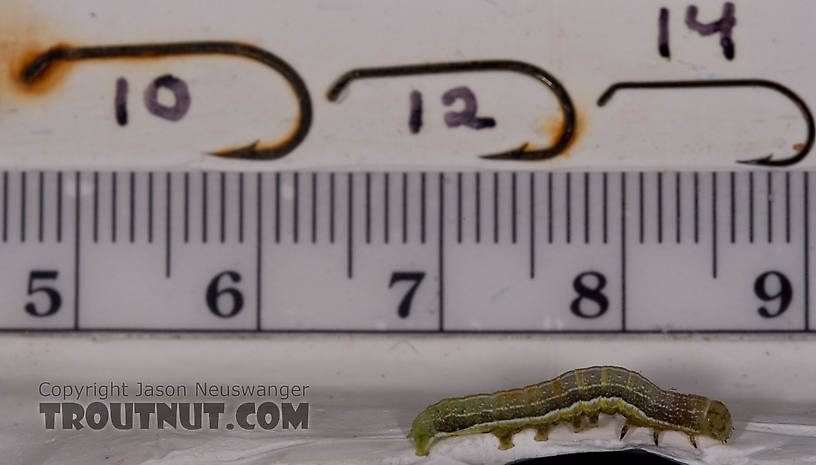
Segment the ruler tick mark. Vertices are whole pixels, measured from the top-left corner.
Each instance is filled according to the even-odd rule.
[[[457,175],[457,243],[462,243],[462,179],[463,175],[460,171]]]
[[[165,278],[171,278],[171,252],[172,230],[172,173],[167,172],[165,176]]]
[[[642,245],[644,242],[644,237],[645,233],[644,220],[644,173],[640,172],[638,176],[638,187],[639,191],[638,195],[639,201],[639,241]]]
[[[261,332],[262,326],[262,266],[263,222],[263,207],[262,203],[263,195],[263,174],[259,171],[256,175],[256,296],[256,330]]]
[[[749,242],[752,243],[754,242],[754,179],[753,172],[749,172],[749,187],[748,191],[749,199]]]
[[[135,172],[131,171],[129,177],[129,239],[132,244],[135,240],[135,176]]]
[[[74,305],[75,309],[74,322],[74,329],[79,331],[80,296],[80,246],[81,242],[80,238],[81,228],[81,197],[80,193],[81,179],[81,175],[78,170],[75,174],[75,230],[74,253]]]
[[[94,171],[93,176],[93,229],[92,234],[94,243],[98,242],[99,211],[99,173]]]
[[[347,175],[347,214],[348,218],[347,231],[347,273],[348,279],[353,279],[353,226],[354,222],[353,207],[353,173],[349,172]]]
[[[786,243],[791,243],[791,228],[790,205],[790,195],[791,191],[790,180],[790,172],[786,170],[785,175],[785,229]]]
[[[553,209],[553,174],[550,170],[548,173],[548,194],[547,198],[548,206],[547,204],[548,213],[547,211],[548,219],[548,243],[553,244],[553,216],[554,218]]]
[[[383,220],[383,225],[384,229],[383,233],[384,243],[388,245],[390,238],[390,174],[386,172],[383,175],[384,181]]]
[[[208,172],[201,172],[202,182],[202,190],[201,194],[202,200],[202,242],[207,244],[208,238]]]
[[[153,199],[154,195],[153,188],[153,172],[148,172],[148,237],[148,243],[153,243],[153,214],[154,216],[153,207]]]
[[[238,201],[238,231],[239,243],[243,244],[244,240],[245,216],[245,204],[244,200],[245,196],[244,177],[244,173],[242,172],[238,174],[238,192],[239,196]]]
[[[699,173],[695,172],[693,175],[693,217],[694,239],[694,244],[699,243]]]
[[[658,243],[663,243],[663,173],[658,171],[657,176],[657,237]]]
[[[407,243],[408,233],[408,176],[406,172],[402,172],[402,242],[403,244]]]
[[[334,244],[335,240],[335,173],[333,172],[329,174],[329,233],[330,243]]]
[[[804,325],[805,331],[810,331],[810,287],[811,283],[809,274],[810,262],[810,207],[809,176],[809,172],[803,172],[803,188],[804,192],[803,211],[803,231],[804,283]]]
[[[514,244],[517,242],[517,175],[514,171],[511,175],[511,195],[512,197],[511,206],[512,222],[511,239]]]
[[[420,213],[421,211],[420,220],[420,225],[421,243],[424,244],[426,239],[426,173],[422,172],[420,175],[421,186],[420,201]]]
[[[222,171],[219,175],[219,238],[221,243],[225,243],[226,239],[226,173]]]
[[[620,238],[621,242],[621,258],[620,262],[621,268],[621,331],[626,332],[626,299],[627,281],[626,268],[627,260],[626,243],[627,223],[626,225],[627,209],[626,182],[626,172],[620,172],[621,192],[621,234]]]
[[[185,171],[184,176],[184,230],[184,243],[188,243],[189,241],[190,216],[189,205],[190,201],[189,192],[189,173]]]
[[[717,279],[718,265],[717,221],[718,219],[717,212],[717,172],[712,172],[712,274],[714,279]]]
[[[498,172],[494,172],[493,175],[493,242],[498,244],[499,240],[499,177]]]
[[[679,244],[681,243],[681,227],[682,207],[681,203],[682,195],[682,178],[679,172],[675,174],[675,227],[676,243]]]
[[[571,243],[571,236],[572,214],[571,181],[571,173],[567,171],[566,176],[566,184],[565,188],[566,194],[566,219],[565,223],[566,231],[566,241],[568,244]]]
[[[25,243],[26,239],[26,221],[27,215],[26,208],[27,204],[26,199],[26,172],[21,172],[21,196],[20,203],[21,201],[20,210],[20,241]]]
[[[769,170],[766,174],[767,192],[766,200],[767,218],[766,216],[767,224],[767,242],[772,244],[773,240],[773,181],[772,174]]]
[[[8,236],[8,206],[9,188],[8,190],[9,182],[9,174],[6,170],[3,173],[3,235],[3,242],[7,242]]]
[[[736,208],[735,180],[736,174],[732,171],[729,176],[730,180],[729,182],[730,186],[730,238],[732,244],[736,242]]]
[[[365,240],[367,244],[371,244],[371,173],[367,172],[365,175],[365,227],[366,225],[365,234]]]
[[[111,242],[116,243],[117,239],[117,235],[118,203],[118,177],[117,172],[113,172],[111,180]]]
[[[311,241],[313,244],[317,242],[317,226],[318,210],[317,208],[318,204],[317,200],[318,186],[318,175],[315,171],[311,175]]]
[[[475,220],[476,242],[480,244],[481,236],[481,176],[478,171],[475,175],[475,209],[476,211]]]
[[[602,230],[603,237],[602,239],[604,244],[608,244],[608,176],[607,172],[603,172],[602,177],[602,206],[603,210],[602,215]]]
[[[63,174],[61,170],[57,174],[57,231],[56,230],[57,238],[57,242],[60,243],[62,242],[63,219],[63,195],[62,191],[63,185]]]
[[[585,171],[584,176],[584,200],[583,204],[584,216],[584,243],[589,245],[590,241],[590,173]]]
[[[44,215],[45,206],[44,179],[44,172],[40,171],[38,174],[38,242],[42,243],[44,240],[44,224],[45,220]]]
[[[536,236],[536,224],[535,203],[536,199],[535,186],[535,172],[529,172],[529,210],[530,220],[529,218],[530,226],[530,255],[529,259],[530,271],[530,279],[535,279],[535,256],[536,250],[535,246]]]
[[[293,224],[293,235],[294,243],[299,243],[299,214],[300,204],[299,173],[294,171],[293,178],[294,189],[293,196],[293,216],[292,220]]]
[[[275,202],[274,206],[275,212],[275,243],[280,243],[281,227],[281,216],[280,212],[281,206],[281,173],[276,171],[275,176]]]
[[[439,321],[438,332],[444,332],[444,288],[445,284],[444,277],[444,239],[445,235],[444,226],[445,222],[444,219],[445,211],[444,207],[445,203],[444,174],[440,172],[438,176],[439,188],[439,200],[438,209],[439,213],[438,224],[438,264],[439,286]]]

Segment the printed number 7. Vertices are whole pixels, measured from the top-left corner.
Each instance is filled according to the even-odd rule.
[[[400,318],[407,318],[410,311],[412,301],[417,289],[425,277],[425,272],[393,272],[390,279],[389,288],[392,288],[395,283],[402,281],[412,281],[413,283],[408,291],[404,296],[401,301],[398,308],[398,314]]]

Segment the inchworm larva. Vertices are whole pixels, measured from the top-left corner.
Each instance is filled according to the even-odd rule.
[[[623,415],[627,420],[620,433],[621,440],[631,427],[652,427],[654,441],[657,446],[660,431],[673,430],[687,434],[692,444],[696,447],[695,435],[706,435],[725,443],[733,431],[731,414],[722,402],[691,394],[681,394],[663,390],[637,373],[624,368],[611,366],[598,366],[588,368],[571,370],[554,379],[522,388],[457,398],[444,399],[426,408],[414,420],[409,436],[416,443],[416,455],[427,455],[433,440],[449,436],[490,432],[499,438],[501,450],[513,447],[512,436],[523,429],[533,428],[537,429],[536,440],[546,440],[550,427],[561,422],[571,422],[576,432],[588,427],[597,426],[599,413]],[[583,425],[582,416],[588,416],[589,424]]]

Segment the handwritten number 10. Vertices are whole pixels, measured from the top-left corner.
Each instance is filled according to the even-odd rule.
[[[170,121],[178,121],[186,115],[192,102],[187,84],[182,80],[170,74],[165,74],[154,79],[146,88],[143,95],[143,102],[148,111],[155,116]],[[114,107],[117,122],[121,127],[128,124],[128,115],[127,102],[129,90],[128,81],[124,78],[119,78],[116,83]],[[158,101],[158,96],[160,89],[167,89],[174,95],[174,105],[166,105]]]

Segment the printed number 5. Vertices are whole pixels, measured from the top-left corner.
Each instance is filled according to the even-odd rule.
[[[58,311],[62,304],[62,298],[59,292],[52,287],[44,286],[35,287],[35,280],[56,280],[58,276],[58,272],[53,270],[36,270],[30,272],[28,283],[28,295],[31,296],[39,292],[43,293],[48,296],[49,305],[45,311],[38,311],[37,307],[34,302],[28,302],[25,306],[25,311],[29,314],[35,317],[46,317],[52,315]]]
[[[398,308],[398,314],[400,318],[407,318],[409,314],[413,298],[417,289],[425,277],[425,272],[392,272],[391,279],[389,285],[389,289],[392,288],[395,283],[402,281],[412,281],[413,283],[401,301]]]

